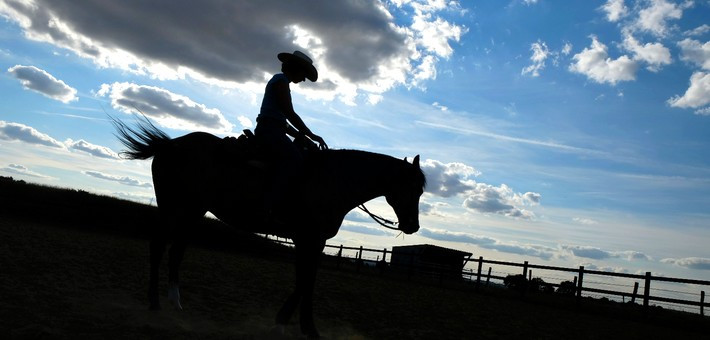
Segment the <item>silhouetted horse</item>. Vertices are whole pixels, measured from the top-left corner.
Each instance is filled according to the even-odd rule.
[[[300,188],[290,193],[285,223],[265,225],[263,216],[264,192],[268,192],[268,172],[239,152],[225,140],[207,133],[197,132],[173,139],[169,137],[146,120],[134,128],[114,119],[119,139],[130,149],[122,153],[130,159],[148,159],[153,157],[152,172],[157,203],[165,225],[153,231],[150,243],[150,272],[149,299],[151,309],[159,309],[158,284],[158,271],[168,236],[174,239],[169,251],[169,298],[179,309],[178,271],[186,246],[186,231],[209,211],[225,223],[248,231],[275,235],[292,239],[296,249],[296,288],[277,314],[276,323],[285,326],[299,304],[301,332],[311,337],[319,336],[313,321],[312,298],[319,257],[322,253],[326,240],[335,236],[346,214],[355,207],[373,198],[384,196],[399,220],[399,229],[408,235],[419,230],[418,203],[425,184],[425,178],[419,166],[419,155],[414,158],[413,164],[381,154],[350,150],[331,150],[312,152],[307,155]]]

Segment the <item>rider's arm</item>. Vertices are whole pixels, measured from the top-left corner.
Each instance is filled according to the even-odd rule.
[[[325,141],[320,136],[316,135],[307,127],[298,114],[294,111],[288,86],[288,83],[284,82],[279,82],[273,85],[276,95],[277,102],[280,108],[285,115],[287,119],[299,133],[301,133],[320,144],[322,148],[327,148]],[[291,133],[288,134],[293,136]]]

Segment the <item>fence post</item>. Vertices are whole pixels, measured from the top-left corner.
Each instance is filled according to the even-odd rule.
[[[382,262],[386,262],[387,248],[384,248],[383,251]]]
[[[356,270],[359,274],[362,264],[362,258],[363,246],[360,246],[359,253],[358,251],[357,266],[357,270]]]
[[[532,279],[532,270],[531,268],[528,272],[528,280],[531,281]]]
[[[489,267],[489,268],[486,281],[486,287],[488,287],[491,275],[492,267]]]
[[[481,276],[482,268],[483,257],[479,255],[479,259],[477,275],[476,288],[478,289],[480,285]]]
[[[584,266],[580,266],[579,269],[577,284],[577,294],[576,294],[578,302],[581,298],[581,295],[583,287],[583,282]]]
[[[336,268],[338,269],[340,268],[342,253],[343,249],[343,245],[341,244],[337,255]]]
[[[527,278],[528,274],[528,261],[524,261],[523,270],[523,280],[524,278],[523,287],[521,294],[524,297],[529,287],[529,282],[525,280]]]
[[[644,300],[643,305],[645,310],[647,310],[649,305],[650,288],[651,276],[651,272],[646,272],[645,279],[644,296]]]
[[[639,284],[638,282],[635,282],[634,285],[633,293],[631,298],[631,302],[632,304],[635,303],[635,300],[638,292]]]
[[[700,306],[700,312],[701,316],[704,316],[704,307],[705,295],[705,291],[701,291]]]

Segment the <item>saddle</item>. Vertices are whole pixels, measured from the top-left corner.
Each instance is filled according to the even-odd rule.
[[[223,138],[220,144],[221,154],[226,156],[230,159],[236,160],[241,162],[245,162],[250,165],[262,168],[266,167],[272,156],[268,154],[267,149],[261,145],[256,137],[250,129],[245,129],[242,134],[237,137],[230,136]],[[293,141],[300,153],[306,158],[310,153],[319,151],[317,144],[304,135],[300,133]]]

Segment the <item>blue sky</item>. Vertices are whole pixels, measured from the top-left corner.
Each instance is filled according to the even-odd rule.
[[[0,174],[43,184],[82,189],[149,203],[153,196],[148,162],[128,161],[116,157],[121,148],[105,115],[109,113],[130,122],[136,106],[173,137],[199,130],[230,136],[253,126],[267,77],[280,69],[276,53],[299,49],[312,56],[321,76],[318,82],[292,85],[294,106],[305,122],[332,147],[362,149],[400,157],[420,155],[430,184],[421,202],[422,231],[399,239],[353,211],[333,242],[382,248],[400,244],[429,243],[464,250],[489,258],[591,268],[632,273],[650,271],[664,275],[710,279],[710,152],[710,1],[647,0],[553,1],[549,0],[465,1],[406,0],[346,2],[308,1],[308,5],[269,0],[248,6],[243,2],[202,1],[180,5],[123,1],[120,8],[101,2],[0,0],[0,65],[3,71],[0,77]],[[394,215],[381,199],[369,204],[382,215]]]

